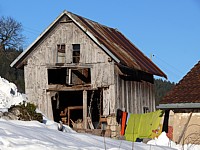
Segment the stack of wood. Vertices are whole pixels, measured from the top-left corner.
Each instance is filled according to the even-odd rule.
[[[65,124],[67,124],[67,110],[69,109],[65,108],[64,111],[61,111],[60,115],[62,123]]]

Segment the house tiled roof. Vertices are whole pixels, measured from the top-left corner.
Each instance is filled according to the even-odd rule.
[[[60,18],[66,15],[80,28],[107,53],[112,58],[120,65],[133,69],[139,70],[150,74],[156,75],[167,78],[166,74],[161,71],[151,60],[147,57],[119,31],[113,28],[108,27],[80,16],[72,13],[70,12],[64,11],[36,40],[28,49],[11,64],[12,67],[15,67],[20,68],[23,64],[21,63],[26,57],[30,52],[32,48],[41,38],[46,35],[51,28],[58,22]]]
[[[160,102],[160,104],[169,104],[186,103],[200,103],[200,60],[183,78],[170,92],[169,91]]]

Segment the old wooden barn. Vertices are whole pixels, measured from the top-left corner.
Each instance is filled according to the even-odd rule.
[[[46,114],[50,118],[59,121],[62,117],[66,115],[66,123],[70,124],[70,119],[74,121],[80,118],[83,119],[84,128],[88,127],[86,119],[89,115],[93,122],[97,122],[103,117],[110,115],[115,116],[117,108],[133,113],[142,113],[155,110],[155,101],[153,84],[154,80],[153,75],[167,77],[158,67],[120,32],[116,29],[105,26],[67,11],[63,11],[47,29],[22,53],[12,62],[11,66],[17,68],[24,69],[25,83],[25,91],[29,100],[37,104],[40,110]]]

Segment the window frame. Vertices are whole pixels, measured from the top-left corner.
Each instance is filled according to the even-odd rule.
[[[66,51],[66,45],[64,44],[57,44],[57,52],[61,53],[65,53]]]
[[[80,51],[81,47],[80,49],[80,44],[72,44],[72,63],[80,63]]]

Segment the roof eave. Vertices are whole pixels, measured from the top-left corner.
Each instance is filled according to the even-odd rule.
[[[200,103],[175,103],[171,104],[160,104],[157,106],[155,107],[158,109],[193,109],[200,108]]]
[[[50,25],[37,37],[35,41],[26,48],[27,49],[23,51],[10,65],[12,67],[16,67],[16,65],[18,62],[19,61],[20,61],[25,54],[29,51],[30,48],[31,50],[31,46],[32,47],[38,42],[40,38],[48,32],[48,31],[60,18],[61,17],[65,14],[67,14],[67,12],[65,9]]]

